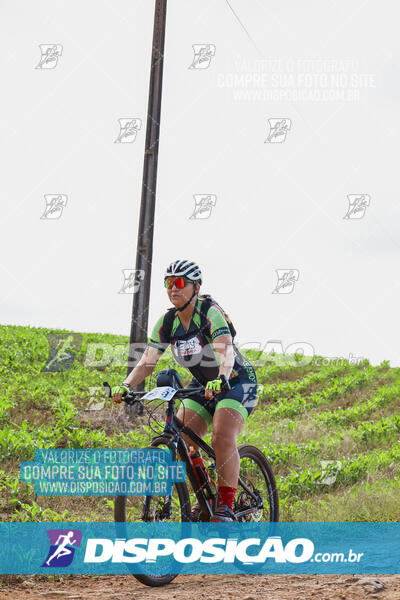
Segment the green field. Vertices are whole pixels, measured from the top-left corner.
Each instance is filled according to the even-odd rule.
[[[316,357],[303,366],[295,366],[284,357],[264,355],[265,365],[257,367],[258,382],[263,385],[256,408],[244,427],[239,441],[257,445],[271,461],[278,482],[282,521],[399,521],[400,463],[400,368],[390,368],[388,361],[372,367],[367,360],[355,365],[342,361],[321,366]],[[128,337],[105,334],[80,334],[81,343],[68,370],[49,372],[57,363],[56,359],[49,368],[49,335],[71,333],[66,331],[14,326],[0,326],[0,519],[6,521],[113,521],[113,498],[35,496],[32,485],[19,481],[20,461],[33,460],[37,448],[143,448],[163,426],[153,419],[150,429],[148,413],[130,423],[122,408],[107,401],[102,407],[101,388],[105,379],[115,385],[126,376],[126,362],[123,358],[128,346]],[[112,344],[116,352],[96,359],[95,367],[89,360],[95,343]],[[157,371],[170,366],[177,368],[186,386],[191,375],[174,364],[169,349],[157,366]],[[260,354],[250,350],[246,354],[251,360],[261,359]],[[160,406],[153,415],[160,420],[162,414]],[[64,347],[64,358],[70,356],[68,347]],[[146,386],[151,386],[155,379],[153,374]]]

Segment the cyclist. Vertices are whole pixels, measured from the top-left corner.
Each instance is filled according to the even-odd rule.
[[[169,338],[168,329],[164,323],[167,312],[157,320],[146,348],[140,360],[122,384],[112,388],[113,401],[120,402],[123,393],[142,382],[154,369],[155,365],[170,343],[176,361],[191,372],[192,380],[187,388],[205,386],[205,393],[183,400],[177,416],[202,438],[212,423],[212,446],[215,452],[218,477],[218,504],[211,521],[231,521],[235,519],[232,508],[239,476],[239,455],[236,441],[245,421],[257,402],[257,380],[253,366],[233,345],[230,329],[223,312],[215,305],[210,306],[206,315],[209,326],[205,332],[201,327],[200,309],[203,298],[199,297],[202,275],[197,263],[186,260],[176,260],[169,265],[164,275],[164,282],[169,299],[176,309]],[[200,508],[197,502],[192,510],[193,519],[200,516]],[[221,387],[226,376],[232,389],[226,391]],[[196,445],[183,434],[186,443],[196,449]]]

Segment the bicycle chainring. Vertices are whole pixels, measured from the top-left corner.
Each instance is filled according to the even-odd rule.
[[[253,488],[253,492],[256,496],[257,502],[256,506],[254,499],[245,491],[240,492],[235,502],[234,511],[236,513],[245,510],[253,508],[257,508],[258,510],[239,517],[239,521],[250,522],[256,522],[261,521],[263,512],[263,501],[261,495],[257,489]]]

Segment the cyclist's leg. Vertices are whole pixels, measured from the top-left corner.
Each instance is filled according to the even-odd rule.
[[[237,447],[237,438],[244,425],[244,420],[242,414],[233,408],[229,407],[219,407],[217,405],[213,420],[213,424],[212,445],[215,452],[219,487],[226,486],[236,488],[239,474],[239,455]]]
[[[193,397],[184,399],[180,408],[177,414],[178,418],[186,425],[192,429],[202,439],[207,432],[209,426],[212,422],[212,416],[205,406],[205,398],[197,395]],[[191,515],[193,521],[200,521],[202,518],[202,510],[198,502],[197,502],[192,506]],[[182,432],[181,434],[187,446],[192,446],[195,450],[199,449],[197,444],[193,441],[187,435]],[[192,387],[198,387],[193,381]],[[187,389],[190,389],[190,384]]]
[[[197,394],[182,400],[181,406],[177,414],[178,418],[194,431],[199,437],[203,438],[212,422],[212,416],[215,408],[215,402],[211,403],[207,402],[202,394]],[[191,445],[197,450],[198,446],[187,436],[182,433],[182,435],[187,445]],[[187,388],[189,390],[194,387],[199,387],[200,383],[193,377]]]
[[[182,405],[177,414],[178,418],[186,425],[192,429],[198,436],[202,438],[207,432],[208,427],[206,421],[195,411]],[[197,444],[193,441],[185,434],[182,432],[182,436],[187,446],[192,446],[196,449],[198,448]]]
[[[213,422],[212,445],[216,455],[216,463],[218,475],[219,486],[225,486],[233,488],[237,487],[240,465],[240,461],[237,446],[237,438],[243,427],[244,423],[256,404],[257,400],[256,391],[258,386],[253,382],[248,380],[232,379],[232,389],[224,392],[221,399],[217,401]]]

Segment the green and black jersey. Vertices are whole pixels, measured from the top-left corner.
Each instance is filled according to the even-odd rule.
[[[203,385],[218,377],[220,361],[213,345],[218,343],[218,337],[225,335],[230,335],[230,329],[222,311],[215,305],[210,306],[206,315],[208,326],[204,331],[201,327],[200,307],[203,300],[198,297],[191,319],[188,330],[185,329],[177,313],[173,321],[170,339],[166,339],[167,337],[163,327],[165,315],[160,317],[153,328],[151,336],[148,341],[148,345],[162,352],[171,344],[171,349],[174,357],[178,364],[188,369],[199,383]],[[248,359],[241,354],[234,345],[234,354],[235,360],[230,379],[237,377],[248,380],[254,378],[254,370]]]

